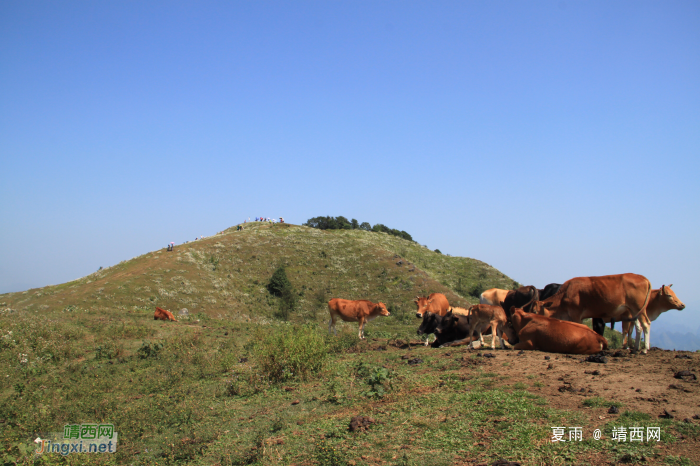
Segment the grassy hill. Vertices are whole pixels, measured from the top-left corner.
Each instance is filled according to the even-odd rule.
[[[531,374],[516,383],[508,376],[510,362],[500,362],[492,371],[481,359],[463,349],[447,351],[422,347],[416,338],[413,296],[443,291],[452,304],[464,306],[477,301],[467,293],[477,287],[511,288],[516,282],[476,259],[445,256],[403,239],[385,234],[356,230],[320,230],[285,224],[252,223],[240,232],[233,228],[203,240],[149,253],[66,284],[0,295],[0,461],[4,464],[239,464],[290,465],[451,464],[472,458],[484,462],[503,457],[548,465],[562,458],[555,447],[547,443],[551,425],[587,425],[580,414],[548,406],[547,400],[532,392],[542,386]],[[113,423],[120,439],[115,455],[32,455],[33,439],[62,431],[65,424]],[[366,328],[367,341],[357,341],[357,324],[341,324],[339,337],[328,336],[326,302],[332,297],[380,300],[390,306],[393,316],[372,321]],[[277,317],[279,301],[264,286],[282,263],[299,299],[299,308],[286,323]],[[611,444],[604,442],[584,446],[565,457],[588,462]],[[376,421],[364,432],[347,431],[351,417],[364,414]],[[174,311],[180,322],[153,321],[155,305]],[[678,423],[687,435],[698,433]],[[646,444],[637,447],[649,457]],[[177,316],[186,307],[187,315]]]
[[[158,250],[118,264],[69,283],[0,296],[4,307],[25,311],[56,312],[69,308],[99,310],[111,315],[120,315],[127,311],[150,310],[156,305],[176,312],[183,308],[215,318],[230,320],[257,320],[273,317],[277,302],[265,287],[277,266],[286,265],[288,277],[299,294],[301,309],[295,320],[309,320],[319,311],[325,316],[325,304],[331,297],[380,300],[406,313],[413,308],[412,297],[433,292],[444,292],[452,304],[463,306],[478,301],[467,293],[476,286],[511,288],[515,282],[487,264],[474,259],[445,256],[409,241],[385,234],[356,230],[320,230],[288,224],[248,223],[242,232],[232,228],[202,240],[177,246],[173,252]]]

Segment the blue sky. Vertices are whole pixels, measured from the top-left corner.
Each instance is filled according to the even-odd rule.
[[[522,283],[540,286],[578,276],[634,272],[648,276],[655,288],[671,282],[688,309],[668,319],[700,326],[700,224],[700,2],[683,2],[503,2],[62,2],[1,1],[0,7],[0,293],[68,281],[159,247],[216,233],[250,216],[275,216],[297,224],[317,215],[341,215],[408,231],[420,243],[443,252],[482,259]]]

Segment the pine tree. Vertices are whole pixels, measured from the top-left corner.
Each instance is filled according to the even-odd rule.
[[[272,294],[278,297],[282,297],[284,290],[291,290],[292,286],[286,274],[285,266],[283,264],[274,272],[267,286],[268,291]]]

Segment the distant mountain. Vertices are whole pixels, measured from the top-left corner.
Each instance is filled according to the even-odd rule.
[[[666,349],[688,351],[695,351],[700,350],[700,328],[697,334],[690,333],[669,332],[664,330],[655,331],[652,323],[651,338],[651,345]]]

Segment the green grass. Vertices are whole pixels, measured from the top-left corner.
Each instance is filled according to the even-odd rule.
[[[155,251],[65,284],[0,296],[4,306],[0,316],[0,462],[24,464],[266,464],[399,464],[444,465],[471,458],[487,464],[503,457],[528,464],[572,463],[589,453],[615,448],[615,458],[648,453],[639,447],[589,441],[563,446],[550,443],[552,425],[588,425],[584,414],[553,409],[522,382],[509,386],[507,375],[460,363],[464,349],[451,349],[453,356],[425,347],[404,348],[407,341],[416,341],[413,296],[443,291],[452,303],[463,307],[476,300],[454,289],[478,286],[510,288],[514,282],[480,260],[443,256],[419,245],[384,234],[355,231],[321,231],[301,227],[263,224],[247,226],[243,232],[228,231],[195,243],[176,246],[175,252]],[[107,457],[46,455],[34,461],[31,440],[42,433],[62,431],[64,424],[112,422],[120,436],[117,454]],[[331,297],[366,298],[385,301],[393,315],[370,322],[366,329],[367,341],[357,341],[357,324],[338,323],[339,337],[328,336],[326,303]],[[285,323],[275,317],[279,302],[264,287],[282,263],[299,300],[298,310]],[[672,442],[674,432],[697,437],[697,426],[664,420],[664,441]],[[350,433],[347,426],[354,415],[372,416],[376,422],[364,433]],[[179,323],[153,321],[154,305],[174,311]],[[654,422],[627,411],[616,421],[630,424]],[[423,364],[408,365],[405,356],[423,359]],[[178,316],[181,308],[188,308],[189,316]],[[397,267],[397,254],[405,263]],[[407,262],[417,267],[412,273]]]

